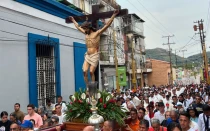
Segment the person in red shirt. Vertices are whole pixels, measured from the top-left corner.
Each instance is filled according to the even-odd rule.
[[[151,126],[148,131],[167,131],[167,128],[162,126],[160,126],[160,122],[159,119],[154,118],[152,119],[151,120]]]

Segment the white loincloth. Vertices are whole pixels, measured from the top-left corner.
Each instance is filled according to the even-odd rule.
[[[85,60],[91,65],[95,67],[97,67],[99,60],[99,52],[89,55],[88,55],[86,51],[85,56]]]

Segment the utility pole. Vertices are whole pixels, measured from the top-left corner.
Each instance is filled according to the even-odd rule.
[[[131,36],[132,46],[132,81],[135,92],[136,90],[136,63],[134,57],[134,38],[135,37]]]
[[[175,57],[176,69],[177,67],[177,60],[176,49],[175,51]]]
[[[172,68],[171,55],[171,50],[170,45],[172,44],[176,44],[174,43],[170,43],[170,37],[174,37],[174,35],[170,36],[171,35],[166,36],[163,36],[163,38],[167,37],[168,39],[168,43],[162,45],[168,45],[169,49],[169,53],[170,65],[170,83],[168,83],[172,85],[173,83],[173,73]]]
[[[113,35],[114,45],[114,58],[116,73],[116,83],[117,93],[120,93],[120,90],[118,78],[118,63],[117,54],[117,50],[116,45],[117,47],[116,39],[116,35],[115,37],[116,33],[114,29],[113,31]]]
[[[183,72],[185,68],[184,63],[184,52],[188,50],[180,50],[180,53],[181,51],[183,55],[182,59],[183,57]]]
[[[208,59],[206,54],[205,39],[204,30],[203,32],[204,28],[203,23],[204,22],[201,18],[200,22],[199,20],[193,23],[197,23],[199,25],[194,25],[193,27],[195,32],[196,31],[197,31],[198,28],[199,32],[200,33],[195,33],[200,35],[200,38],[202,50],[204,63],[205,74],[204,78],[206,78],[206,81],[209,85],[210,83],[210,82],[208,74]]]

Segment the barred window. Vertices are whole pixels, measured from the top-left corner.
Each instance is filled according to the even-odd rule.
[[[55,63],[56,56],[55,58],[54,46],[50,42],[49,40],[43,41],[37,41],[36,46],[36,61],[37,83],[37,87],[38,101],[38,105],[41,106],[45,106],[46,104],[46,99],[50,99],[53,103],[55,103],[56,95],[56,80],[55,76],[56,72]]]

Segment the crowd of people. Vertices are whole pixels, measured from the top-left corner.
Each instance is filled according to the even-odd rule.
[[[127,131],[210,131],[210,91],[209,87],[205,84],[199,84],[201,85],[175,86],[158,86],[160,87],[153,86],[149,88],[140,88],[129,90],[125,90],[118,93],[114,90],[110,92],[116,101],[116,104],[122,107],[122,110],[126,112],[127,116],[125,119],[125,124],[122,128],[122,130]],[[57,99],[57,103],[53,104],[50,99],[46,100],[46,107],[40,107],[36,109],[32,103],[27,106],[27,114],[24,114],[20,109],[20,104],[15,102],[14,107],[14,112],[8,115],[8,112],[4,111],[1,112],[0,131],[17,131],[21,130],[25,131],[34,130],[38,130],[46,128],[50,126],[55,126],[57,131],[61,131],[61,126],[56,126],[65,122],[65,112],[67,109],[66,104],[62,102],[62,98],[60,95]],[[104,131],[114,131],[113,122],[108,120],[104,122],[102,129]],[[94,131],[94,126],[89,126],[85,128],[84,127],[83,131]]]
[[[160,87],[153,86],[149,88],[143,88],[135,90],[126,90],[120,94],[117,94],[115,91],[113,94],[116,100],[118,105],[129,111],[128,117],[125,121],[126,125],[125,130],[130,131],[210,131],[210,119],[209,121],[210,113],[210,91],[209,87],[205,84],[199,84],[201,85],[175,86],[158,86]]]
[[[23,113],[20,109],[20,105],[19,103],[15,103],[14,106],[14,112],[13,112],[10,114],[9,115],[7,111],[2,111],[0,115],[1,115],[0,127],[0,131],[31,131],[31,130],[35,131],[40,130],[53,126],[55,126],[55,127],[57,131],[61,131],[61,124],[66,121],[65,118],[65,112],[67,108],[65,103],[62,100],[62,96],[58,96],[57,99],[57,103],[55,104],[52,103],[50,99],[47,99],[46,102],[46,106],[37,108],[32,104],[28,104],[27,107],[27,114]]]

